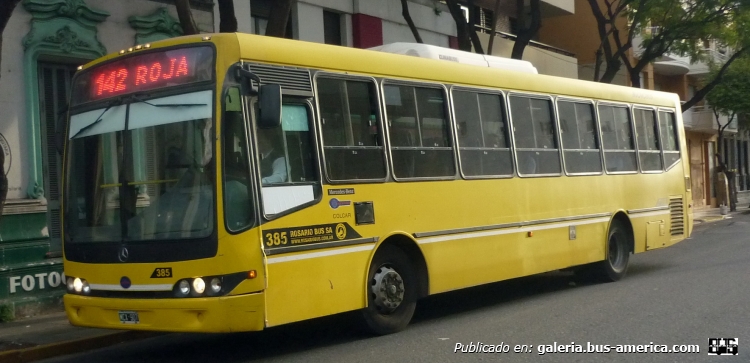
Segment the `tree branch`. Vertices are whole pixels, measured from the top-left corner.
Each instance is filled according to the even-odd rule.
[[[220,24],[219,31],[223,33],[225,32],[228,33],[237,32],[238,28],[238,25],[235,13],[234,4],[233,0],[217,0],[220,20]]]
[[[410,15],[407,2],[406,0],[401,0],[402,10],[402,15],[407,23],[417,43],[424,43]]]
[[[265,35],[283,38],[286,34],[287,24],[291,10],[292,0],[277,0],[272,2],[270,13]]]
[[[748,51],[749,47],[744,47],[746,48],[742,48],[736,52],[723,64],[717,73],[716,77],[699,90],[695,92],[694,96],[689,100],[682,105],[682,112],[686,111],[692,107],[705,98],[706,95],[721,82],[724,75],[727,71],[730,65],[744,53]]]
[[[189,0],[174,0],[175,5],[178,15],[179,20],[183,30],[183,34],[187,35],[198,34],[200,33],[192,15],[192,10],[189,3]]]

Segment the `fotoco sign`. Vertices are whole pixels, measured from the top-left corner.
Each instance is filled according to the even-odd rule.
[[[65,276],[62,272],[45,272],[32,275],[18,276],[10,276],[9,281],[10,295],[21,290],[29,292],[35,290],[42,290],[48,288],[54,288],[64,284]]]

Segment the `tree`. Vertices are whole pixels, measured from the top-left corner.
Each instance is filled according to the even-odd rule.
[[[522,59],[525,48],[536,34],[541,27],[541,15],[540,0],[530,0],[530,18],[528,22],[526,21],[526,17],[524,5],[524,0],[516,0],[517,3],[516,8],[516,17],[519,23],[519,29],[517,30],[516,39],[512,51],[511,58],[516,59]],[[494,31],[492,35],[494,37]]]
[[[217,0],[219,16],[220,20],[219,29],[220,32],[237,32],[238,24],[236,19],[233,0]],[[192,10],[190,6],[190,0],[174,0],[175,6],[177,10],[179,20],[185,35],[199,34],[200,32],[196,24],[192,14]]]
[[[219,31],[223,33],[237,32],[238,25],[235,13],[234,4],[233,0],[217,0],[219,13],[220,21]]]
[[[474,0],[466,0],[470,13],[467,20],[462,9],[457,0],[447,0],[446,4],[456,24],[458,44],[460,50],[469,51],[473,49],[475,53],[485,54],[483,47],[476,32],[476,26],[475,19],[479,18],[473,13],[480,8],[474,5]],[[511,58],[516,59],[522,59],[526,47],[537,33],[541,27],[541,13],[540,0],[530,0],[530,13],[526,14],[525,0],[516,0],[516,15],[519,22],[516,38],[511,54]],[[492,24],[490,32],[490,37],[487,54],[491,54],[494,42],[498,14],[502,5],[500,0],[496,0],[492,20]],[[402,4],[406,1],[402,0]]]
[[[745,45],[750,43],[744,34],[748,25],[748,7],[740,1],[734,0],[588,0],[596,21],[601,42],[597,55],[597,76],[603,58],[607,65],[604,75],[594,80],[607,83],[611,82],[621,66],[625,65],[632,87],[640,87],[641,72],[650,64],[666,54],[671,53],[690,57],[691,61],[708,61],[702,40],[714,40],[736,47],[736,54],[725,62],[724,67],[728,67],[734,60],[746,51]],[[723,72],[717,72],[718,79],[706,82],[704,88],[696,92],[694,96],[683,105],[683,112],[697,103],[721,80]],[[638,49],[634,49],[634,40],[638,36],[644,40]]]
[[[401,0],[402,10],[402,15],[407,23],[417,43],[424,43],[413,21],[409,12],[407,0]]]
[[[0,53],[2,49],[2,34],[15,8],[21,0],[3,0],[0,4]],[[4,205],[7,195],[8,182],[5,173],[4,159],[5,155],[0,149],[0,217],[1,219]],[[1,59],[1,53],[0,55],[0,61]]]
[[[484,51],[475,30],[475,25],[473,21],[474,17],[469,16],[470,21],[467,21],[462,9],[456,0],[447,0],[446,3],[453,18],[456,24],[459,49],[465,51],[472,51],[472,45],[476,53],[484,54]]]
[[[724,131],[736,116],[742,122],[738,125],[740,129],[747,129],[748,115],[750,115],[750,56],[746,55],[738,58],[728,67],[723,67],[723,70],[716,67],[711,72],[712,78],[716,78],[719,72],[723,72],[724,80],[719,83],[706,95],[706,99],[711,106],[713,110],[718,129],[718,140],[717,145],[723,145],[724,139]],[[728,155],[717,152],[719,171],[723,171],[727,176],[729,182],[730,202],[730,210],[735,211],[737,199],[735,181],[735,171],[727,167]],[[727,116],[727,121],[723,125],[720,119],[721,114]]]
[[[265,35],[284,38],[286,34],[287,25],[291,12],[292,0],[274,0],[272,3]]]
[[[197,26],[193,17],[192,12],[190,5],[190,0],[174,0],[175,5],[178,15],[179,20],[183,30],[183,34],[186,35],[199,34],[200,32]]]

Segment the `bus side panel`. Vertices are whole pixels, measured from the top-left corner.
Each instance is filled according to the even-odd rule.
[[[571,240],[570,225],[560,226],[555,228],[545,225],[503,231],[497,235],[422,244],[430,272],[430,293],[438,293],[481,284],[541,273],[597,261],[604,259],[604,245],[601,238],[607,227],[607,221],[575,225],[576,234],[575,239]]]
[[[267,327],[363,308],[365,304],[362,288],[373,244],[370,249],[362,251],[358,248],[345,247],[282,255],[276,259],[268,257],[268,288],[266,292],[266,311]],[[353,250],[357,252],[346,252]],[[341,253],[334,255],[330,253]]]

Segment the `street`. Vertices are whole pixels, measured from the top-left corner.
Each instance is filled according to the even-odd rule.
[[[669,248],[632,256],[627,276],[619,282],[606,284],[579,281],[569,272],[558,272],[518,279],[432,296],[421,301],[411,325],[402,333],[379,337],[368,336],[357,329],[355,312],[269,329],[263,332],[227,334],[170,334],[114,346],[96,351],[58,358],[46,362],[339,362],[446,362],[463,361],[544,362],[672,362],[748,361],[750,354],[750,222],[750,214],[736,214],[734,218],[708,224],[698,224],[691,238]],[[721,358],[708,356],[708,338],[738,338],[739,356]],[[467,347],[481,343],[488,346],[508,345],[506,353],[453,353],[459,343]],[[662,344],[671,349],[676,345],[698,345],[700,353],[654,353]],[[601,347],[612,346],[610,353],[565,353],[560,350],[575,350],[576,345]],[[616,353],[615,345],[640,345],[651,353]],[[527,353],[515,353],[514,348],[518,345]]]

